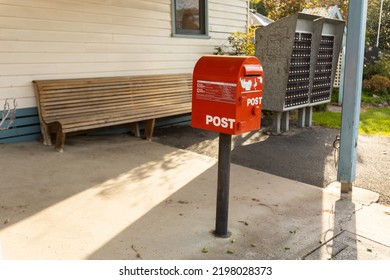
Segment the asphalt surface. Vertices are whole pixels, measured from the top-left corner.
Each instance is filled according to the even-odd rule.
[[[270,123],[264,122],[261,130],[233,137],[232,163],[237,164],[257,170],[320,187],[324,187],[337,180],[337,158],[333,143],[340,131],[336,129],[331,129],[318,126],[307,128],[298,128],[290,124],[290,131],[274,136],[271,131]],[[356,178],[354,186],[377,192],[380,196],[379,203],[390,206],[390,137],[376,137],[364,135],[359,135],[358,144],[358,156],[356,168]],[[155,129],[153,141],[163,144],[192,151],[201,154],[218,158],[218,133],[196,129],[186,125]]]

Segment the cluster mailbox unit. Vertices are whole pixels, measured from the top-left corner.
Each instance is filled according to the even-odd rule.
[[[261,60],[264,68],[265,78],[264,87],[263,110],[274,111],[274,131],[278,133],[289,129],[289,111],[299,108],[298,126],[311,126],[312,112],[312,106],[330,102],[333,86],[342,40],[345,22],[343,21],[325,18],[318,16],[301,13],[297,13],[260,28],[256,30],[256,37],[255,56]]]

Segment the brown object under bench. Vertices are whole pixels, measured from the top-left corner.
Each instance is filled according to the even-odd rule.
[[[56,150],[62,152],[64,147],[66,134],[70,133],[106,127],[133,123],[134,133],[139,137],[138,121],[146,121],[145,134],[145,139],[151,139],[156,118],[167,117],[191,112],[192,86],[192,74],[167,74],[162,75],[114,77],[44,80],[33,80],[37,99],[43,141],[44,145],[51,145],[51,133],[53,129],[56,134]]]

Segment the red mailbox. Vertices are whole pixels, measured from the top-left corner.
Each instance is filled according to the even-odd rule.
[[[261,63],[256,57],[228,56],[204,56],[198,60],[195,66],[193,75],[192,116],[192,127],[234,135],[258,129],[260,128],[261,113],[262,105],[263,79],[263,69]]]

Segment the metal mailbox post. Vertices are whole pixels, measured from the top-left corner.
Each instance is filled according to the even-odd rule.
[[[234,135],[259,129],[261,120],[263,84],[263,69],[261,63],[256,57],[210,56],[204,56],[198,60],[195,66],[193,74],[192,117],[192,127],[212,131],[219,132],[218,182],[217,191],[216,224],[215,235],[219,237],[229,237],[230,234],[227,229],[228,219],[229,186],[230,176],[231,140],[233,134]]]

